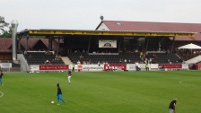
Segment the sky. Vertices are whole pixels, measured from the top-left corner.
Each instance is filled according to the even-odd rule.
[[[19,24],[18,31],[21,31],[25,29],[65,29],[88,30],[94,30],[99,24],[101,22],[100,18],[101,14],[104,18],[104,20],[110,20],[133,21],[158,22],[169,22],[192,23],[201,23],[201,0],[0,0],[0,16],[3,16],[5,19],[5,21],[11,23],[12,20],[17,20]]]

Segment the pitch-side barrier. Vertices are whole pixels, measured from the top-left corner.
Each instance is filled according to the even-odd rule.
[[[79,65],[74,65],[74,70],[79,72],[80,71],[85,71],[83,72],[90,71],[90,72],[97,71],[136,71],[136,65],[134,64],[99,64],[101,65],[96,64],[92,64],[88,65],[84,64],[77,64]],[[29,68],[30,66],[29,72],[33,73],[34,72],[49,72],[66,71],[70,69],[72,70],[73,69],[73,65],[69,64],[71,65],[30,65]],[[154,70],[152,71],[161,70],[189,70],[189,68],[188,64],[149,64],[149,70]],[[145,64],[138,64],[138,66],[142,69],[140,70],[145,70]]]

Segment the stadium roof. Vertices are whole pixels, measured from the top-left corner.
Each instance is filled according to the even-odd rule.
[[[199,23],[179,23],[161,22],[149,22],[131,21],[115,21],[103,20],[98,26],[96,29],[96,30],[103,30],[120,31],[142,31],[159,32],[193,32],[195,33],[195,37],[193,38],[176,38],[176,40],[197,40],[201,41],[201,24]],[[102,29],[101,26],[106,26]],[[106,28],[108,29],[105,29]]]

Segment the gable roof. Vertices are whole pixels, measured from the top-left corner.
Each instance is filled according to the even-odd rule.
[[[189,37],[190,38],[176,38],[176,40],[197,40],[201,41],[201,23],[180,23],[162,22],[149,22],[131,21],[114,21],[104,20],[98,25],[99,26],[95,29],[98,30],[102,24],[106,25],[109,30],[116,31],[156,31],[173,32],[196,32],[195,37],[193,39]]]
[[[0,52],[12,52],[12,38],[0,38]],[[48,46],[49,42],[47,38],[41,38],[43,39],[35,38],[29,38],[28,43],[29,48],[32,49],[39,41],[43,41],[41,42],[45,44],[44,45],[48,48]],[[27,44],[27,40],[26,38],[22,38],[20,41],[21,46],[23,46],[23,48],[26,48]],[[52,48],[55,49],[58,47],[58,42],[54,40],[52,42]]]
[[[39,40],[38,38],[29,38],[28,40],[28,44],[29,48],[33,48],[35,45]],[[22,38],[20,41],[21,44],[25,49],[27,45],[27,39],[26,38]]]
[[[0,38],[0,52],[10,52],[13,50],[8,48],[11,46],[12,46],[12,38]]]

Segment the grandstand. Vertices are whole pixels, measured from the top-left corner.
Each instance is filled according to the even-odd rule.
[[[49,64],[54,64],[52,65],[57,64],[64,64],[64,63],[60,57],[56,55],[55,56],[53,52],[41,51],[43,52],[39,51],[35,51],[37,52],[33,51],[33,52],[29,51],[24,55],[28,63],[28,64],[33,65],[34,63],[34,65]]]
[[[113,21],[102,20],[101,22],[95,30],[67,30],[45,29],[41,29],[37,30],[35,29],[25,30],[17,33],[18,44],[17,45],[18,54],[23,54],[24,64],[29,66],[32,65],[44,65],[47,61],[51,62],[51,65],[66,65],[77,64],[79,60],[80,64],[103,64],[107,63],[112,64],[133,64],[137,62],[144,64],[144,63],[155,64],[178,64],[183,62],[183,57],[180,56],[175,49],[177,47],[183,44],[188,43],[188,41],[194,42],[199,45],[200,36],[201,24],[179,23],[146,22]],[[12,45],[12,43],[6,45],[9,47],[7,48],[8,53]],[[45,54],[47,51],[51,51],[50,55]],[[154,59],[153,55],[158,56]],[[1,56],[4,60],[5,56]],[[189,59],[185,57],[185,60]]]

